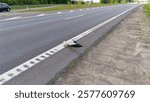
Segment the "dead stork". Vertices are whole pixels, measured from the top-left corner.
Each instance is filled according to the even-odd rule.
[[[64,41],[63,43],[65,47],[72,47],[77,48],[82,47],[81,43],[80,45],[79,42],[75,41],[71,39],[72,40]]]

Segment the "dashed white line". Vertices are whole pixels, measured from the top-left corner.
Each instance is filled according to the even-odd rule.
[[[84,16],[85,15],[79,15],[77,16],[76,16],[65,18],[67,20],[76,18]]]
[[[21,16],[16,16],[18,17],[7,18],[9,19],[0,20],[1,21],[6,21],[13,20],[21,18]]]
[[[4,20],[9,20],[18,19],[22,16],[16,16],[18,17],[14,17],[7,19]]]
[[[82,11],[82,9],[78,10],[81,11]]]
[[[32,67],[39,63],[43,60],[45,60],[45,59],[50,57],[50,56],[55,54],[65,48],[63,43],[61,43],[61,44],[41,54],[22,64],[6,72],[1,75],[0,76],[0,84],[3,84],[13,78]],[[126,13],[136,7],[133,7],[129,9],[109,19],[88,30],[66,41],[70,42],[68,41],[72,40],[76,41],[91,33],[97,29],[112,21],[117,18]]]
[[[43,16],[47,14],[40,14],[38,15],[36,16],[38,17]]]
[[[61,14],[63,12],[58,12],[55,14]]]
[[[61,14],[63,12],[56,12],[58,13],[46,14],[41,14],[33,16],[29,16],[25,17],[19,16],[6,19],[4,19],[0,20],[0,23],[2,21],[6,21],[18,19],[26,19],[31,18],[44,16],[48,15],[52,15]]]
[[[70,12],[74,12],[72,9]]]

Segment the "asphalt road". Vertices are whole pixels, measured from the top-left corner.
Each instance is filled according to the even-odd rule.
[[[17,17],[13,17],[9,19],[0,19],[0,74],[2,74],[30,59],[57,45],[63,42],[64,41],[69,39],[103,22],[122,12],[127,10],[137,5],[124,4],[122,5],[118,5],[107,7],[94,8],[86,9],[82,9],[70,11],[59,12],[48,14],[39,14],[34,16],[24,17],[18,15]]]

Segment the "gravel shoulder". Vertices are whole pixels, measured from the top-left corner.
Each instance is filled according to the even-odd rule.
[[[54,84],[59,85],[69,84],[78,85],[84,84],[95,85],[127,85],[127,84],[131,85],[140,84],[140,85],[145,84],[150,84],[150,32],[150,25],[146,22],[148,21],[145,16],[144,17],[142,6],[141,8],[132,14],[130,15],[111,32],[99,43],[89,51],[82,57],[80,61],[79,61],[54,82]]]

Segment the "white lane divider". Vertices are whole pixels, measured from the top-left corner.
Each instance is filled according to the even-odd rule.
[[[41,14],[37,15],[37,17],[40,17],[45,15],[47,14]]]
[[[63,12],[58,12],[55,14],[61,14]]]
[[[61,44],[41,54],[22,64],[6,72],[1,75],[0,76],[0,83],[1,85],[15,77],[25,71],[33,67],[34,66],[47,58],[48,58],[53,55],[65,48],[63,43],[61,43]],[[97,29],[100,28],[110,22],[114,20],[115,19],[116,19],[122,15],[135,8],[136,7],[133,7],[129,9],[109,19],[101,23],[96,26],[95,26],[88,30],[68,40],[68,42],[72,40],[77,41],[87,35],[91,33]]]
[[[18,17],[14,17],[6,19],[4,20],[9,20],[18,19],[22,17],[20,16],[16,16]]]
[[[77,16],[76,16],[65,18],[67,20],[76,18],[84,16],[85,15],[79,15]]]
[[[70,10],[70,12],[75,12],[72,10]]]
[[[79,11],[83,11],[81,8]]]
[[[18,17],[7,18],[9,19],[0,20],[1,21],[6,21],[13,20],[21,18],[21,16],[16,16]]]
[[[6,19],[4,19],[0,20],[0,23],[2,21],[6,21],[18,19],[26,19],[31,18],[44,16],[48,15],[52,15],[61,14],[63,12],[56,12],[58,13],[46,14],[41,14],[33,16],[29,16],[25,17],[19,16]]]
[[[19,16],[6,19],[0,20],[1,21],[6,21],[18,19],[24,19],[36,17],[42,17],[40,16],[50,15],[61,14],[63,12],[56,12],[58,13],[46,14],[41,14],[34,16],[29,16],[25,17]],[[70,12],[74,12],[74,10],[70,10]],[[83,9],[78,10],[81,11],[83,11]],[[89,10],[89,8],[85,9],[88,10]],[[91,8],[94,9],[96,8]],[[98,6],[97,8],[99,8]]]

